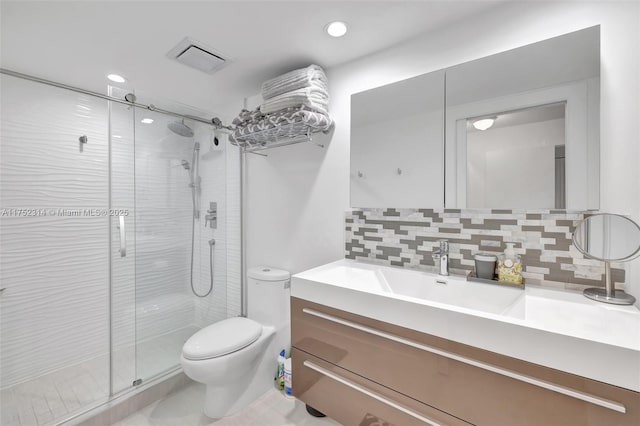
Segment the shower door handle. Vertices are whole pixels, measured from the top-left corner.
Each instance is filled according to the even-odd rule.
[[[119,250],[121,257],[125,257],[126,255],[126,242],[125,221],[125,216],[121,215],[119,217],[119,226],[120,246]]]

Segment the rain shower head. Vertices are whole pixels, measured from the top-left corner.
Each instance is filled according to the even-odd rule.
[[[186,170],[190,170],[191,167],[190,166],[189,162],[186,160],[181,160],[181,164],[184,168]]]
[[[172,132],[180,136],[185,137],[193,137],[194,133],[192,129],[184,123],[184,119],[180,122],[176,121],[174,122],[170,122],[167,126]]]

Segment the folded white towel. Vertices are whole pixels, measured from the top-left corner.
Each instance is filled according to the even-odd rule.
[[[286,108],[305,105],[328,116],[328,107],[329,97],[327,92],[321,89],[313,87],[307,87],[285,93],[269,99],[265,100],[259,110],[264,114],[269,114]]]
[[[262,88],[262,97],[265,100],[275,97],[284,93],[307,87],[316,87],[328,92],[328,81],[323,69],[317,65],[311,65],[305,68],[295,70],[284,74],[263,83]]]

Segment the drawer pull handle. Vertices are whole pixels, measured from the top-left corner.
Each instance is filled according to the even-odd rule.
[[[434,426],[441,426],[440,424],[435,422],[412,410],[407,408],[376,393],[344,378],[332,372],[309,361],[304,360],[303,364],[304,366],[313,370],[329,378],[381,402],[425,423]]]
[[[352,328],[399,343],[470,365],[499,374],[533,385],[562,394],[621,413],[626,413],[626,409],[624,405],[620,403],[602,398],[576,390],[538,379],[509,370],[449,352],[392,334],[324,313],[308,308],[303,308],[304,313]]]

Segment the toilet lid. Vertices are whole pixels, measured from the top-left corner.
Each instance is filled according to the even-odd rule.
[[[237,351],[249,345],[257,340],[262,332],[262,326],[258,323],[250,319],[242,317],[233,317],[208,326],[200,330],[188,339],[183,348],[183,355],[186,359],[197,360],[208,359],[217,357]]]

